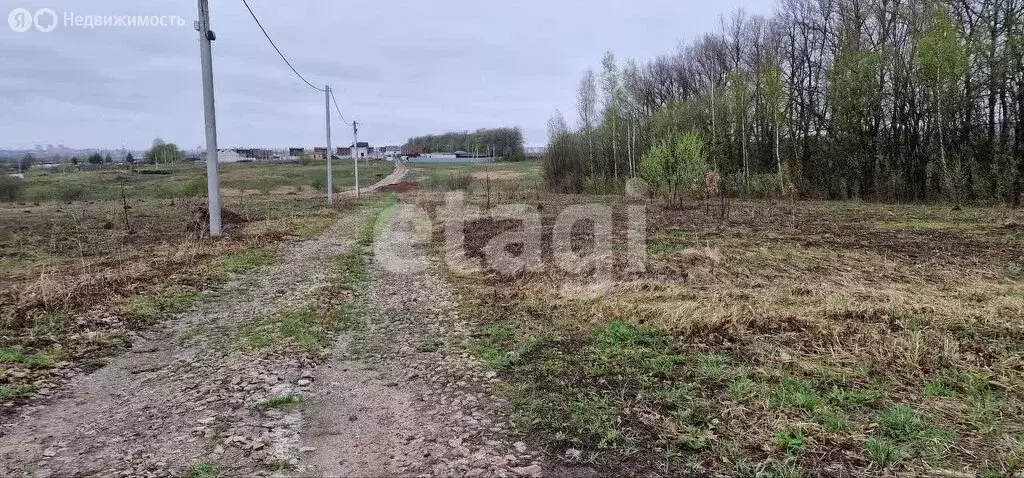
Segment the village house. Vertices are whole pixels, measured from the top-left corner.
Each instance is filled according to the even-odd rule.
[[[354,156],[360,159],[364,159],[370,157],[372,154],[372,149],[367,142],[358,142],[353,148],[352,152]]]

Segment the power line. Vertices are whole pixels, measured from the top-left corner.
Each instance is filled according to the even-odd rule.
[[[324,92],[325,88],[320,88],[315,86],[303,77],[290,62],[276,45],[262,25],[257,17],[247,2],[247,0],[242,0],[252,17],[263,33],[266,38],[282,59],[297,76],[310,87],[315,90],[320,92]]]
[[[339,107],[335,97],[333,93],[333,89],[331,89],[330,94],[336,110],[341,118],[342,121],[347,125],[351,125],[351,123],[346,120],[344,116]]]

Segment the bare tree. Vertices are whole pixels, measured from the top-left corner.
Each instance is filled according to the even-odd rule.
[[[595,77],[593,70],[587,70],[580,82],[578,90],[577,103],[579,118],[579,127],[586,137],[588,152],[588,163],[591,169],[591,174],[596,173],[593,142],[593,135],[596,117],[596,113],[597,95]]]
[[[617,181],[619,177],[618,140],[618,123],[621,115],[622,95],[619,72],[612,52],[608,51],[604,56],[602,62],[602,75],[601,79],[603,96],[605,122],[611,125],[611,140],[613,176]]]

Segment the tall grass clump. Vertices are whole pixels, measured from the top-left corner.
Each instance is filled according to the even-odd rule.
[[[55,195],[58,200],[68,203],[80,200],[86,197],[88,190],[83,185],[77,184],[62,184],[55,187]]]
[[[0,177],[0,201],[11,202],[21,200],[24,196],[26,186],[26,182],[20,178],[4,175]]]
[[[207,195],[207,181],[203,178],[196,178],[185,181],[179,181],[162,184],[157,188],[156,193],[157,197],[164,199],[169,199],[187,197],[201,197]]]

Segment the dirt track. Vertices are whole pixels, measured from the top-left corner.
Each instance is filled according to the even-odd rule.
[[[240,347],[243,331],[267,317],[300,307],[325,292],[331,280],[323,258],[343,253],[353,247],[356,233],[378,209],[362,208],[346,214],[321,236],[292,246],[276,264],[237,278],[200,308],[142,332],[130,352],[115,358],[98,372],[76,378],[50,399],[29,408],[2,427],[0,438],[0,472],[5,476],[181,476],[195,463],[215,463],[222,475],[237,476],[280,474],[336,476],[431,475],[538,476],[544,469],[522,442],[511,443],[495,412],[501,401],[487,393],[487,384],[497,380],[463,350],[466,325],[458,316],[455,298],[420,248],[411,252],[425,268],[416,274],[389,272],[376,260],[369,267],[369,286],[362,296],[367,312],[365,329],[338,337],[326,356],[313,360]],[[296,409],[261,409],[261,401],[284,394],[298,394],[304,402]],[[393,174],[364,192],[399,181],[406,171],[400,164]],[[390,222],[402,223],[404,209],[400,207]],[[401,242],[410,239],[400,231],[388,239]]]

